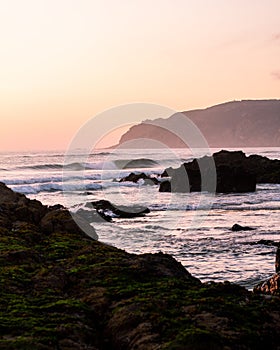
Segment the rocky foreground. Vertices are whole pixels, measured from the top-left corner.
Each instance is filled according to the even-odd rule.
[[[163,254],[154,254],[134,255],[99,242],[85,235],[72,219],[68,211],[59,206],[47,207],[36,201],[27,199],[24,195],[15,193],[0,183],[0,257],[1,261],[0,336],[0,349],[68,349],[113,350],[186,349],[194,350],[203,349],[280,349],[280,300],[278,296],[255,294],[239,286],[227,282],[206,284],[191,276],[183,266],[170,256]]]

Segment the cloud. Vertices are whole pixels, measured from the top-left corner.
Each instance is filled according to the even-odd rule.
[[[272,71],[271,74],[274,79],[280,80],[280,70],[276,71]]]

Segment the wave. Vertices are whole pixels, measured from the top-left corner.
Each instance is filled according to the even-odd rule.
[[[253,207],[251,206],[232,206],[223,204],[219,204],[213,203],[215,204],[207,203],[208,202],[198,205],[193,204],[192,206],[191,204],[185,205],[181,205],[176,203],[166,204],[159,205],[159,204],[149,206],[152,212],[153,211],[194,211],[199,210],[203,211],[208,210],[214,210],[235,211],[257,211],[262,210],[266,211],[275,210],[280,210],[280,206],[274,205],[276,206],[266,205],[268,206],[262,205],[257,205]]]
[[[0,179],[0,182],[4,182],[7,185],[29,185],[33,184],[54,183],[59,183],[73,181],[91,181],[100,180],[101,178],[102,177],[98,174],[91,175],[93,174],[85,176],[72,176],[68,177],[64,176],[65,177],[59,176],[35,177],[27,177],[22,179],[22,178],[16,179],[18,178],[6,179]]]
[[[46,164],[40,164],[19,166],[14,170],[63,170],[61,169],[68,170],[73,170],[77,171],[82,170],[112,170],[125,169],[144,168],[148,168],[159,167],[159,163],[151,159],[145,158],[138,159],[132,159],[134,160],[126,159],[119,159],[110,161],[102,162],[103,161],[90,163],[88,162],[84,163],[76,162],[65,164],[50,163]]]
[[[138,159],[131,159],[133,160],[127,159],[123,159],[115,160],[114,162],[118,168],[122,169],[141,168],[151,168],[156,166],[160,166],[158,162],[148,158],[140,158]]]
[[[94,183],[93,184],[89,184],[82,186],[78,184],[63,184],[50,183],[46,184],[42,184],[34,186],[30,185],[25,185],[11,186],[12,189],[16,192],[22,193],[27,195],[28,194],[37,194],[43,192],[58,192],[67,191],[67,192],[90,190],[100,190],[102,189],[102,185]]]
[[[112,153],[110,152],[98,152],[90,154],[90,156],[104,156],[109,155]]]
[[[17,167],[16,170],[64,170],[62,169],[69,170],[79,170],[95,169],[99,169],[103,168],[99,166],[102,164],[98,163],[94,164],[95,163],[85,163],[73,162],[75,163],[63,164],[50,163],[48,164],[43,164],[29,165]]]
[[[19,170],[25,170],[23,169],[29,170],[27,169],[34,170],[57,169],[62,169],[63,167],[63,165],[61,164],[39,164],[35,165],[32,165],[20,166],[14,169]]]

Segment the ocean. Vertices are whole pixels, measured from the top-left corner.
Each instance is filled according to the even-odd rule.
[[[182,163],[193,159],[194,155],[190,150],[184,149],[167,150],[163,149],[127,150],[123,149],[116,151],[104,150],[94,150],[90,155],[83,155],[80,150],[81,159],[76,155],[65,160],[63,151],[0,153],[0,180],[16,191],[24,194],[31,199],[38,199],[45,205],[62,204],[75,213],[78,209],[88,210],[87,203],[100,199],[106,199],[117,205],[139,205],[149,207],[150,213],[145,216],[132,219],[114,219],[112,223],[107,222],[91,223],[95,228],[100,240],[132,253],[164,252],[170,254],[183,264],[190,273],[204,281],[231,281],[251,289],[259,282],[273,274],[276,247],[263,244],[253,244],[261,240],[280,241],[279,217],[280,209],[280,184],[262,184],[257,186],[257,191],[253,193],[235,194],[183,193],[160,193],[157,186],[145,185],[141,180],[137,183],[126,182],[118,183],[118,179],[132,172],[143,172],[156,176],[169,166],[177,167]],[[257,154],[273,159],[280,159],[280,148],[250,148],[242,150],[248,155]],[[252,227],[252,231],[232,232],[231,228],[235,223]],[[204,155],[204,150],[197,150],[196,154]],[[211,149],[213,153],[219,149]]]

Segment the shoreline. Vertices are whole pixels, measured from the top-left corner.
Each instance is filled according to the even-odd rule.
[[[203,283],[189,274],[185,268],[169,255],[160,253],[135,255],[91,239],[81,231],[73,221],[68,211],[44,206],[36,200],[30,200],[0,184],[1,292],[1,329],[0,348],[21,349],[76,349],[167,349],[218,349],[250,349],[269,345],[272,350],[277,348],[280,338],[280,329],[274,318],[280,316],[280,308],[278,296],[268,298],[251,292],[242,287],[228,282],[220,283]]]

